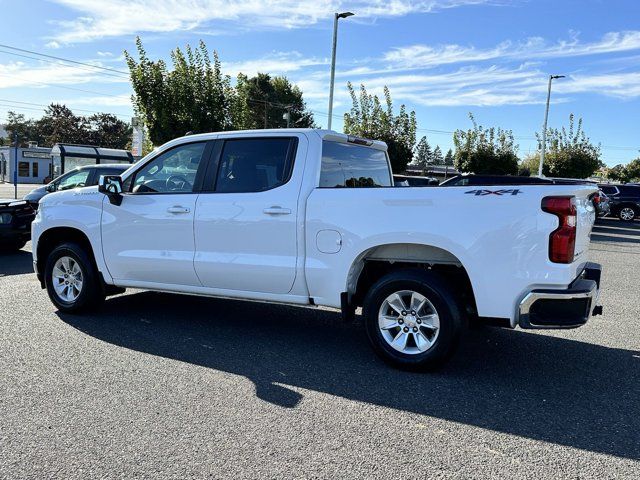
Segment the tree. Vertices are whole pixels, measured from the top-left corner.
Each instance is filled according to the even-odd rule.
[[[161,144],[191,131],[195,133],[202,132],[230,130],[233,126],[231,110],[235,95],[230,84],[230,77],[222,75],[220,61],[215,50],[211,61],[206,45],[201,41],[198,48],[194,50],[188,45],[184,54],[178,47],[170,53],[174,69],[169,71],[165,62],[161,60],[154,62],[149,59],[139,37],[136,43],[139,60],[135,61],[129,53],[125,51],[125,56],[130,72],[132,85],[134,90],[133,102],[135,111],[143,120],[148,129],[151,141],[155,144]]]
[[[423,136],[417,144],[414,150],[413,160],[413,164],[424,169],[431,163],[432,153],[431,148],[427,140],[426,136]]]
[[[454,157],[452,149],[449,149],[446,154],[444,160],[444,164],[448,166],[453,166],[454,164]]]
[[[517,144],[515,145],[512,131],[493,127],[486,129],[476,123],[474,116],[470,112],[469,117],[474,127],[466,131],[456,130],[453,137],[456,150],[455,157],[455,165],[458,171],[479,174],[516,175],[518,170]]]
[[[439,146],[436,146],[436,147],[433,152],[432,159],[432,164],[435,165],[444,165],[444,159],[442,153],[442,152]]]
[[[91,116],[87,119],[89,134],[89,139],[88,143],[107,148],[113,148],[120,149],[124,148],[131,139],[132,129],[130,125],[119,119],[114,115],[106,113],[99,113]]]
[[[35,141],[38,145],[51,147],[56,143],[65,143],[86,144],[119,149],[125,148],[130,139],[131,129],[127,123],[118,119],[113,114],[100,113],[87,117],[75,115],[66,105],[52,104],[46,108],[43,116],[39,120],[26,119],[24,115],[13,112],[8,113],[6,129],[9,134],[11,142],[15,133],[17,133],[22,146],[26,146],[28,141]]]
[[[574,122],[574,115],[570,114],[568,131],[563,127],[559,129],[549,129],[547,133],[547,150],[543,167],[543,174],[547,176],[566,178],[587,178],[604,165],[600,159],[601,154],[600,147],[592,144],[582,128],[582,119],[578,119],[577,126]],[[536,160],[536,173],[539,163],[540,153],[535,155]],[[536,134],[540,148],[542,148],[542,143],[540,135]]]
[[[251,78],[239,73],[235,88],[231,84],[231,78],[222,74],[220,61],[217,52],[213,51],[213,61],[204,42],[200,41],[198,48],[192,49],[188,44],[183,52],[179,47],[171,52],[172,71],[163,60],[154,62],[149,59],[139,37],[135,41],[138,57],[137,62],[127,51],[125,54],[134,91],[133,101],[136,114],[142,118],[149,132],[150,140],[155,144],[160,144],[189,132],[197,133],[238,129],[275,128],[286,127],[287,121],[282,114],[290,113],[289,126],[315,127],[312,114],[307,109],[300,89],[284,77],[274,77],[260,73]]]
[[[633,160],[625,166],[625,170],[629,181],[638,182],[640,181],[640,158],[636,158],[638,159]]]
[[[84,117],[75,115],[69,108],[64,105],[51,103],[45,110],[45,114],[39,119],[35,121],[35,138],[28,139],[37,141],[41,144],[52,146],[57,143],[64,143],[85,144],[90,141],[88,131],[88,120]]]
[[[28,141],[38,141],[40,136],[36,134],[35,123],[33,120],[25,118],[24,114],[18,114],[10,110],[7,115],[7,121],[5,127],[8,135],[7,139],[8,145],[13,145],[15,134],[17,133],[20,145],[21,146],[26,146]]]
[[[361,85],[359,96],[355,94],[352,84],[348,83],[348,89],[352,99],[353,105],[350,112],[344,115],[344,133],[380,140],[386,142],[393,171],[400,172],[405,171],[407,164],[411,161],[413,149],[416,141],[416,120],[414,111],[407,113],[405,105],[401,105],[398,114],[394,113],[393,104],[389,90],[385,85],[384,90],[385,105],[383,106],[379,98],[375,95],[368,94],[364,85]]]
[[[286,113],[290,114],[289,127],[314,128],[315,124],[312,113],[306,109],[306,105],[303,99],[302,92],[297,86],[291,84],[287,78],[279,76],[273,77],[263,73],[259,73],[254,77],[250,78],[240,73],[237,78],[236,89],[236,99],[234,105],[234,127],[240,129],[281,128],[287,127],[287,120],[282,116]]]
[[[627,182],[628,180],[627,172],[625,166],[621,164],[615,166],[607,169],[606,175],[608,179],[619,182]]]

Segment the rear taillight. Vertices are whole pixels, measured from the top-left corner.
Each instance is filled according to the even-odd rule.
[[[543,211],[556,215],[559,220],[559,227],[551,233],[549,239],[549,259],[555,263],[572,263],[575,255],[576,225],[577,220],[576,213],[576,209],[574,197],[547,197],[543,198],[541,206]]]

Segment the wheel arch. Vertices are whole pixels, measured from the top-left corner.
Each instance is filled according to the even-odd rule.
[[[45,230],[38,239],[36,254],[36,272],[42,288],[45,288],[44,272],[46,264],[47,258],[56,247],[63,243],[70,242],[77,243],[85,249],[90,257],[97,271],[101,272],[97,265],[94,249],[87,235],[79,229],[74,227],[68,227],[58,226]]]
[[[475,297],[472,284],[467,270],[459,257],[447,249],[431,245],[408,243],[388,243],[371,247],[360,253],[352,263],[347,276],[345,288],[350,305],[354,307],[361,306],[365,295],[369,288],[380,278],[391,271],[409,268],[419,268],[436,271],[452,283],[461,294],[470,312],[476,313]]]

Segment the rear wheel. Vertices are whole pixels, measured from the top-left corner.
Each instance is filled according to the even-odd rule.
[[[458,343],[463,324],[457,298],[444,279],[432,272],[412,269],[393,272],[385,276],[372,287],[365,298],[363,311],[367,333],[374,349],[381,358],[395,367],[412,370],[425,370],[438,366],[452,354]]]
[[[619,219],[623,221],[633,221],[636,215],[636,212],[633,207],[628,206],[624,206],[626,207],[621,208],[618,214]]]
[[[104,300],[105,296],[100,283],[97,270],[88,253],[81,247],[74,243],[64,243],[55,248],[48,257],[45,269],[45,280],[47,291],[52,302],[63,312],[78,312],[96,307]]]

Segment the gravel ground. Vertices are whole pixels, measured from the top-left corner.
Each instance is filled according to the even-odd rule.
[[[379,361],[369,349],[361,323],[345,324],[331,311],[133,291],[110,299],[98,313],[83,317],[57,313],[31,271],[29,247],[17,254],[0,256],[0,478],[449,478],[639,478],[640,472],[640,227],[606,219],[595,229],[592,239],[592,259],[604,265],[602,300],[605,315],[593,318],[586,327],[571,331],[531,332],[483,328],[471,329],[454,359],[438,373],[414,374],[393,370]]]

